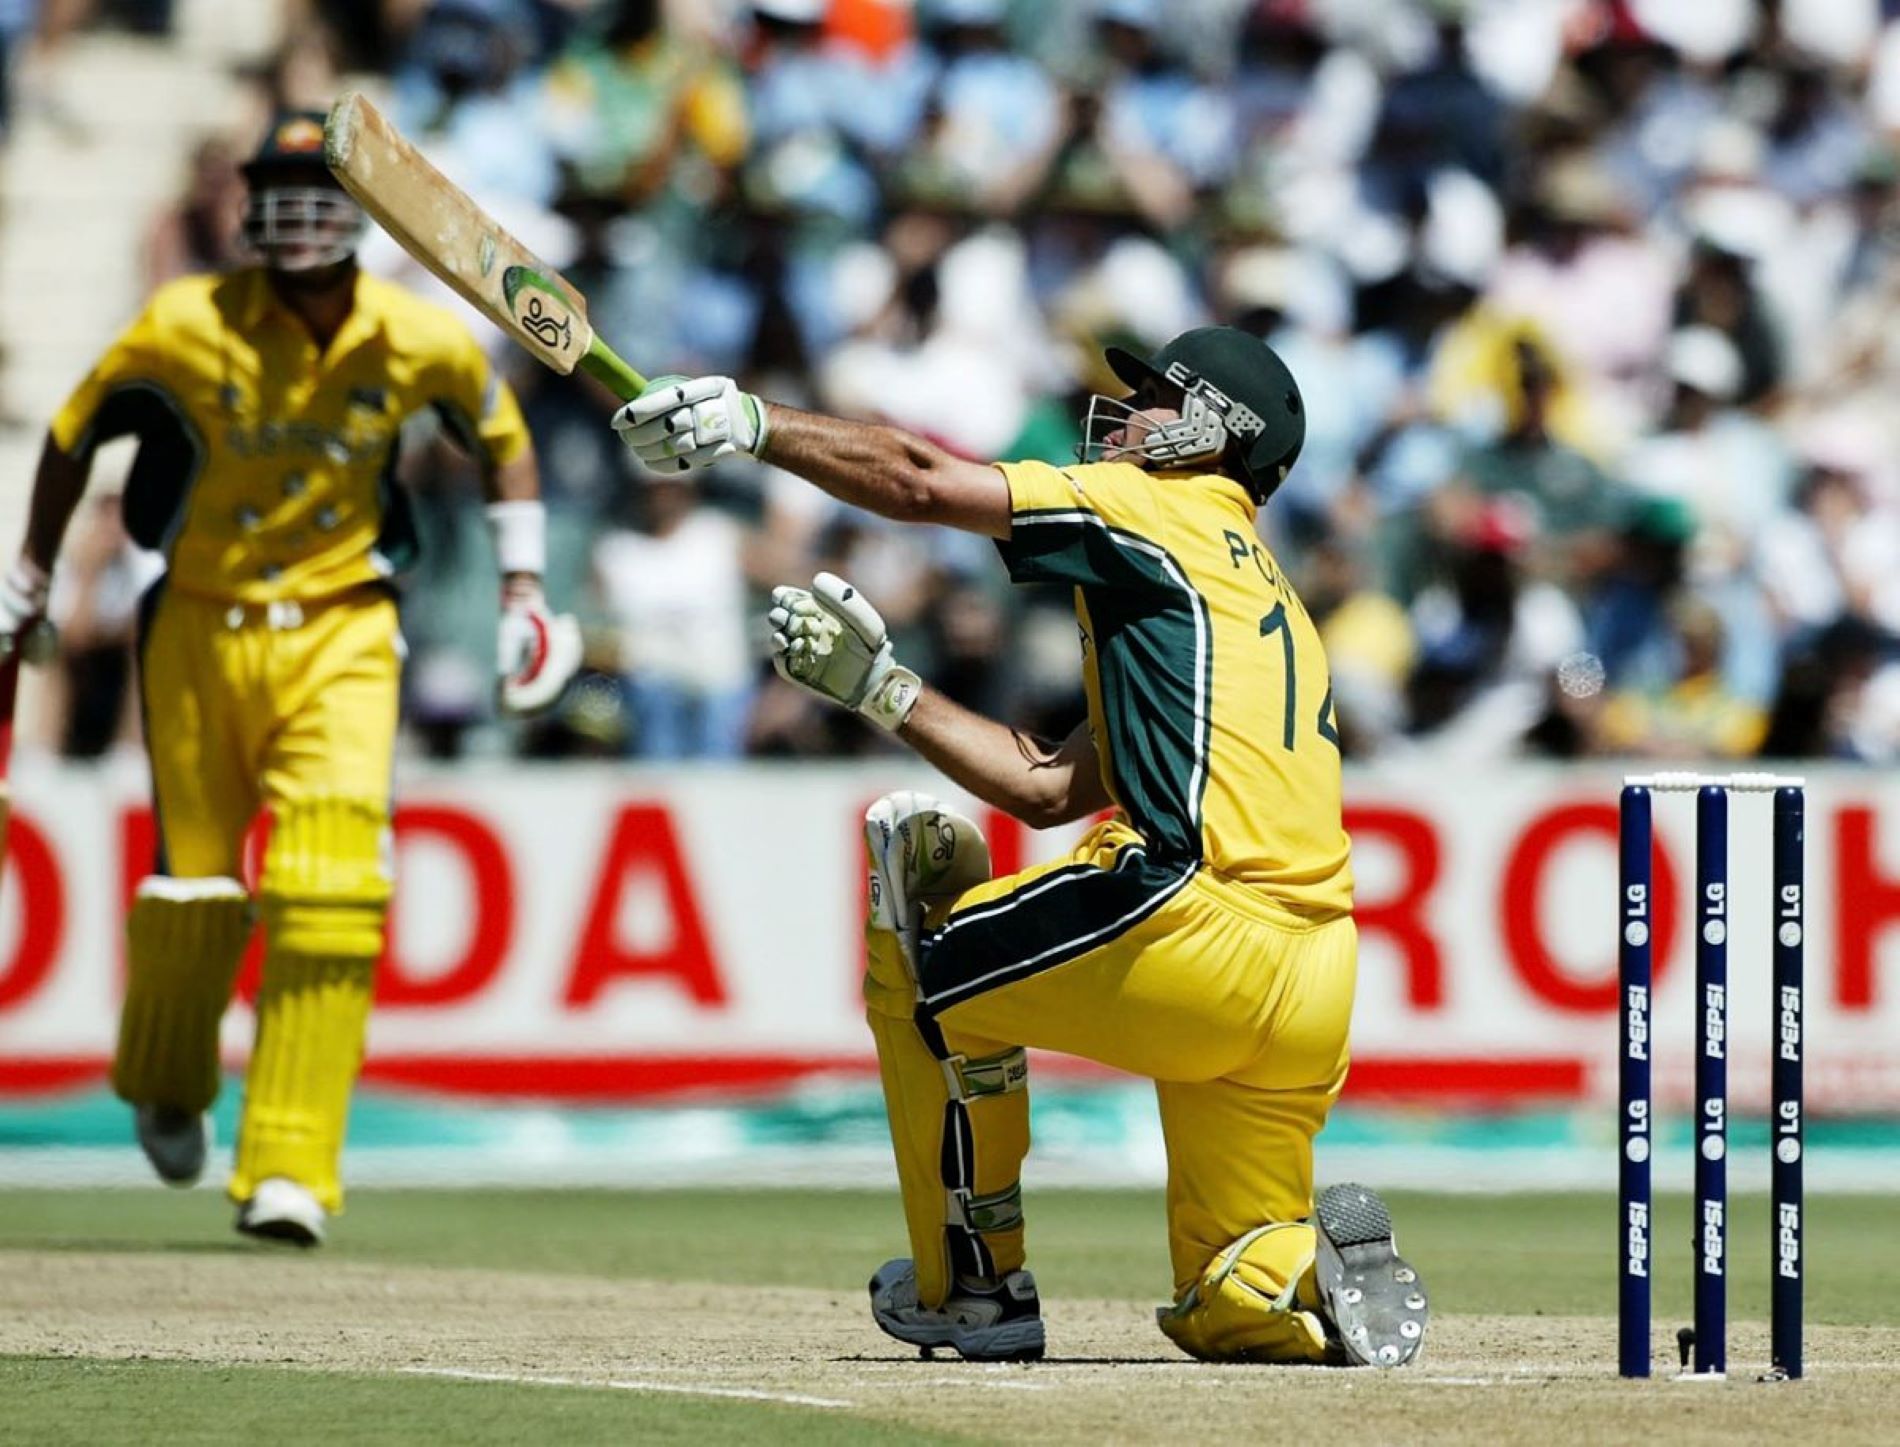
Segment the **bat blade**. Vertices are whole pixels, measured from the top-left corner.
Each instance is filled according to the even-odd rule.
[[[366,97],[351,91],[335,102],[325,128],[325,161],[344,188],[406,251],[549,368],[564,375],[582,367],[625,399],[639,394],[646,381],[594,335],[581,293],[502,227],[416,150]]]

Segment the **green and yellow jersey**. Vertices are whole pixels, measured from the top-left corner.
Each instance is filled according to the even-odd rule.
[[[1150,473],[1128,462],[1054,467],[1028,462],[1000,465],[1011,490],[1013,531],[1000,549],[1015,581],[1073,584],[1082,636],[1090,721],[1107,790],[1146,843],[1151,863],[1196,866],[1252,888],[1304,919],[1323,919],[1349,912],[1353,898],[1348,839],[1343,826],[1341,769],[1328,665],[1317,630],[1292,586],[1256,533],[1256,506],[1240,484],[1220,474]]]
[[[434,408],[464,447],[492,466],[512,462],[530,445],[519,407],[466,328],[447,312],[377,278],[359,276],[352,311],[328,347],[320,350],[304,324],[277,298],[263,270],[249,269],[221,277],[190,277],[165,285],[100,360],[52,421],[52,438],[64,452],[83,459],[102,441],[133,434],[142,442],[124,497],[126,524],[134,540],[168,555],[170,588],[211,599],[252,604],[281,600],[317,601],[390,574],[409,562],[415,547],[413,522],[393,476],[401,423],[423,408]]]

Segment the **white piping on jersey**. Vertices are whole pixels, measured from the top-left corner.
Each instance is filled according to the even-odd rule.
[[[959,912],[930,938],[932,946],[965,924],[992,917],[1007,912],[1018,904],[1038,896],[1067,879],[1078,877],[1091,870],[1106,873],[1097,866],[1078,864],[1062,868],[1019,893],[1008,895],[1001,900]],[[1114,867],[1119,870],[1121,857],[1143,852],[1137,848],[1125,846]]]
[[[1190,779],[1188,801],[1191,823],[1197,837],[1201,832],[1202,786],[1207,760],[1207,708],[1211,699],[1212,683],[1208,668],[1209,630],[1205,601],[1189,582],[1172,555],[1155,543],[1114,528],[1094,512],[1079,510],[1072,512],[1027,513],[1013,518],[1013,527],[1056,522],[1089,523],[1101,528],[1116,546],[1135,548],[1155,558],[1190,600],[1196,628],[1196,680],[1194,736],[1194,764]]]

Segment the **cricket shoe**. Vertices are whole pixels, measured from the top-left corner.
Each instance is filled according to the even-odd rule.
[[[238,1232],[258,1238],[307,1248],[322,1244],[327,1213],[311,1192],[296,1182],[284,1177],[270,1177],[260,1182],[254,1194],[240,1205],[235,1224]]]
[[[1415,1269],[1397,1254],[1389,1211],[1377,1194],[1365,1186],[1345,1184],[1328,1187],[1318,1198],[1314,1217],[1317,1239],[1315,1270],[1323,1317],[1336,1335],[1339,1346],[1350,1363],[1395,1368],[1412,1361],[1421,1347],[1429,1313],[1425,1289]]]
[[[1029,1361],[1043,1358],[1045,1347],[1044,1330],[1034,1278],[1027,1270],[1012,1271],[992,1286],[976,1286],[960,1277],[942,1308],[927,1308],[919,1303],[914,1261],[901,1257],[887,1262],[875,1272],[869,1284],[873,1315],[878,1326],[890,1336],[923,1349],[949,1346],[967,1361]]]
[[[201,1112],[154,1104],[136,1106],[135,1117],[137,1139],[148,1161],[161,1180],[175,1187],[189,1187],[197,1182],[205,1167],[211,1140],[211,1117]]]

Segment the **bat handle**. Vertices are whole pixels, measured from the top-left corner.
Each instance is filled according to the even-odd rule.
[[[622,359],[596,335],[580,360],[580,368],[605,386],[623,401],[632,401],[647,387],[647,379]]]

